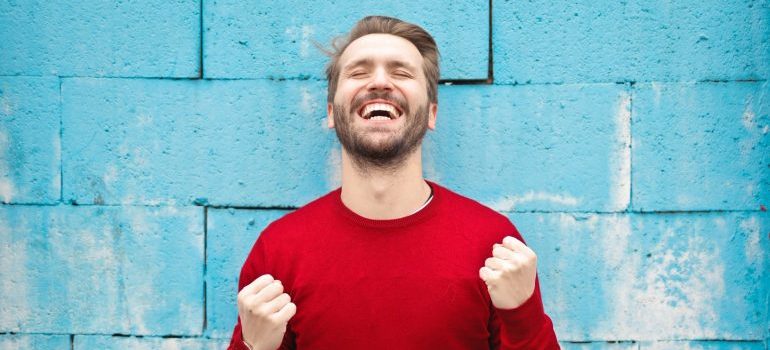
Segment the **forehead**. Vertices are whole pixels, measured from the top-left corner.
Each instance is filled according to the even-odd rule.
[[[339,65],[343,69],[351,63],[358,62],[365,60],[370,60],[376,63],[385,63],[393,61],[400,61],[408,63],[418,69],[422,66],[423,60],[422,56],[416,47],[409,41],[403,38],[389,34],[382,34],[378,33],[363,36],[351,42],[340,57]]]

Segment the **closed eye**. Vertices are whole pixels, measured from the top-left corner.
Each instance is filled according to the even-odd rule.
[[[354,71],[349,73],[348,76],[353,78],[357,78],[364,77],[368,74],[364,71],[358,70],[360,71]]]
[[[405,71],[399,70],[394,73],[395,76],[405,78],[411,78],[412,76],[411,74]]]

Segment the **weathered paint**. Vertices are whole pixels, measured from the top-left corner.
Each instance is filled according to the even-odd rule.
[[[18,206],[0,207],[0,279],[3,296],[0,300],[0,328],[4,331],[46,333],[85,333],[153,335],[198,335],[202,333],[203,312],[203,209],[194,207],[183,208],[46,206]]]
[[[442,79],[488,79],[489,53],[489,0],[467,0],[446,2],[439,5],[433,2],[387,2],[370,0],[358,1],[347,0],[334,2],[297,0],[276,2],[264,2],[258,6],[251,2],[231,1],[207,1],[204,5],[204,73],[207,78],[325,78],[324,68],[327,58],[316,43],[325,49],[329,47],[332,39],[346,32],[357,20],[366,15],[388,15],[419,23],[435,37],[442,56],[440,68]],[[287,15],[287,9],[291,9],[291,15]]]
[[[699,2],[658,0],[650,1],[606,1],[588,2],[569,0],[557,0],[546,5],[536,1],[504,1],[493,2],[493,33],[494,74],[496,83],[571,83],[640,81],[687,81],[767,79],[770,74],[770,2],[759,0],[716,0]]]
[[[547,311],[557,318],[556,332],[564,340],[622,340],[713,339],[762,340],[765,333],[766,307],[770,276],[767,256],[770,251],[770,240],[757,238],[759,232],[770,232],[770,216],[761,213],[622,214],[511,213],[510,217],[529,244],[538,253],[543,296]]]
[[[70,335],[56,335],[34,334],[0,334],[0,350],[40,349],[62,350],[66,350],[70,349]]]
[[[44,203],[48,204],[58,202],[60,195],[61,174],[60,169],[60,136],[59,79],[55,77],[0,77],[0,203]]]
[[[324,84],[316,81],[211,81],[72,78],[63,80],[62,91],[64,201],[99,204],[189,205],[197,201],[215,205],[299,206],[331,189],[324,179],[335,170],[326,166],[334,134],[320,123],[326,118]]]
[[[92,349],[113,350],[125,349],[140,350],[218,350],[225,349],[229,343],[228,341],[202,338],[183,338],[133,337],[117,336],[119,337],[96,335],[76,335],[74,339],[72,350],[88,350]]]
[[[597,350],[601,349],[614,350],[639,350],[639,344],[635,342],[569,342],[565,342],[561,341],[560,345],[563,350]]]
[[[642,342],[640,345],[640,350],[765,350],[766,348],[762,342],[755,341],[741,342],[717,341],[666,341],[662,342]]]
[[[640,84],[633,89],[633,158],[636,165],[633,170],[633,207],[638,210],[650,211],[661,210],[759,210],[761,205],[770,203],[770,134],[766,129],[770,124],[770,85],[766,82],[733,82],[729,83],[674,83]]]
[[[326,125],[324,59],[313,43],[325,44],[364,14],[391,14],[419,23],[436,35],[442,54],[442,79],[491,79],[489,84],[440,86],[438,128],[424,140],[424,175],[509,215],[538,255],[544,302],[564,349],[764,349],[770,339],[770,228],[768,224],[770,161],[767,79],[770,75],[770,2],[753,0],[729,1],[576,2],[460,1],[446,3],[314,2],[257,3],[209,0],[158,2],[45,2],[9,0],[0,3],[0,200],[0,349],[224,348],[236,319],[235,292],[240,265],[263,227],[287,211],[339,186],[341,149]]]
[[[195,77],[199,75],[200,27],[200,0],[186,1],[173,1],[157,0],[137,2],[126,1],[104,2],[96,0],[78,1],[19,1],[14,0],[0,2],[0,50],[0,75],[112,76],[131,77]]]
[[[207,224],[207,266],[206,271],[207,293],[207,319],[206,336],[218,338],[227,338],[231,336],[238,314],[235,307],[238,290],[238,279],[241,268],[254,243],[263,229],[272,221],[286,214],[288,211],[278,210],[261,211],[253,210],[209,209]]]
[[[501,211],[553,210],[576,210],[617,211],[626,209],[629,188],[627,176],[628,162],[627,107],[628,95],[624,86],[615,84],[595,84],[591,85],[530,86],[441,86],[439,98],[439,108],[436,131],[428,133],[426,158],[442,183]]]

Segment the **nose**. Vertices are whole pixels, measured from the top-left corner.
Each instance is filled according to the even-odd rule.
[[[367,86],[367,90],[371,91],[376,90],[384,90],[389,91],[393,89],[392,81],[386,70],[382,68],[378,68],[373,72],[372,77]]]

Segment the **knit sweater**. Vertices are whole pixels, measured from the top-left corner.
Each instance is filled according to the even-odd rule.
[[[511,310],[497,309],[492,303],[485,283],[479,278],[479,270],[492,254],[493,243],[500,243],[507,234],[524,241],[516,228],[504,215],[429,181],[435,195],[427,206],[412,215],[392,220],[375,220],[362,217],[346,207],[341,200],[341,189],[337,189],[270,224],[257,239],[241,270],[239,290],[263,274],[270,274],[281,282],[297,307],[296,315],[290,320],[280,349],[559,349],[551,320],[544,312],[538,281],[532,296],[523,305]],[[238,318],[229,348],[247,350],[242,341],[241,323]]]

